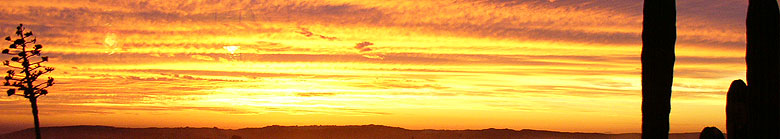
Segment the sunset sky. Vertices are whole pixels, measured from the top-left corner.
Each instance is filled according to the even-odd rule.
[[[42,126],[81,125],[104,125],[126,127],[201,127],[238,128],[274,125],[352,125],[377,124],[414,129],[470,129],[501,128],[613,133],[640,132],[641,126],[641,46],[642,0],[323,0],[319,1],[207,0],[173,1],[169,0],[127,1],[103,0],[0,0],[0,35],[12,35],[20,22],[35,33],[51,61],[45,64],[58,68],[50,75],[57,80],[49,95],[39,98]],[[745,30],[746,0],[677,0],[677,41],[671,117],[671,132],[696,132],[707,126],[715,126],[725,131],[725,93],[732,80],[745,78]],[[25,98],[1,96],[0,101],[0,133],[33,127],[29,103]]]

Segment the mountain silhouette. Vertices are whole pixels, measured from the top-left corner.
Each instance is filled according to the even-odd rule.
[[[595,133],[563,132],[525,129],[521,130],[503,129],[461,130],[412,130],[396,127],[377,125],[354,125],[352,126],[270,126],[259,128],[228,129],[183,127],[179,128],[127,128],[104,126],[79,126],[45,127],[41,128],[44,138],[71,139],[160,139],[175,139],[179,138],[196,139],[258,139],[262,138],[283,139],[316,139],[320,138],[335,139],[353,139],[357,138],[364,139],[472,139],[476,138],[483,139],[578,139],[634,139],[642,137],[640,133],[611,134]],[[7,139],[30,138],[34,137],[33,129],[27,129],[0,135],[0,139]],[[698,139],[699,133],[671,133],[670,139]]]

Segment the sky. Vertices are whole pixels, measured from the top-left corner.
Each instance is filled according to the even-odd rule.
[[[275,125],[354,125],[377,124],[414,129],[474,129],[499,128],[612,133],[641,132],[641,50],[642,0],[387,0],[377,1],[355,0],[285,1],[241,0],[151,0],[129,1],[98,0],[0,0],[0,31],[3,36],[12,35],[20,22],[34,33],[51,61],[43,64],[57,68],[51,75],[56,82],[47,95],[39,98],[41,126],[88,125],[104,125],[126,127],[215,127],[231,129]],[[715,126],[725,131],[725,94],[731,81],[745,78],[745,19],[747,4],[746,0],[677,0],[677,29],[676,58],[670,119],[670,132],[697,132],[708,126]],[[0,131],[8,132],[32,127],[29,101],[17,96],[1,96],[0,104]]]

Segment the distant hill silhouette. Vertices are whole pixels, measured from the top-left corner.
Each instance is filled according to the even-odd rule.
[[[229,129],[207,128],[124,128],[105,126],[75,126],[53,127],[42,127],[43,138],[70,139],[142,139],[147,138],[162,139],[160,138],[171,139],[183,138],[192,139],[229,139],[233,138],[250,139],[270,138],[273,139],[317,139],[321,138],[334,139],[353,139],[357,138],[364,139],[472,139],[476,138],[485,139],[581,139],[634,139],[642,137],[639,133],[615,134],[591,133],[578,133],[523,129],[519,131],[508,129],[457,130],[410,130],[401,128],[378,125],[362,125],[358,126],[269,126],[261,128],[248,128],[233,130]],[[8,139],[31,138],[35,136],[32,128],[0,135],[0,139]],[[693,139],[698,138],[698,133],[674,133],[669,135],[671,139]]]
[[[193,128],[189,127],[179,128],[125,128],[105,126],[79,126],[45,127],[41,128],[44,138],[69,139],[139,139],[147,138],[162,139],[180,138],[193,139],[229,139],[233,138],[250,139],[270,138],[275,139],[317,139],[321,138],[334,139],[353,139],[357,138],[364,139],[472,139],[476,138],[483,139],[581,139],[636,139],[642,136],[638,133],[616,134],[590,133],[578,133],[523,129],[519,131],[508,129],[457,130],[411,130],[395,127],[376,125],[362,125],[358,126],[269,126],[261,128],[247,128],[234,130],[230,129],[206,128]],[[0,135],[0,139],[34,138],[33,128]],[[697,139],[700,133],[674,133],[669,136],[673,139]]]

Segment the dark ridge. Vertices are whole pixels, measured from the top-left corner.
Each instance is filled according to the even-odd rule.
[[[538,138],[553,139],[632,139],[641,138],[641,133],[612,134],[598,133],[564,132],[525,129],[521,130],[503,129],[459,130],[436,130],[432,129],[412,130],[396,127],[377,125],[358,125],[340,126],[330,125],[308,126],[280,126],[276,125],[259,128],[246,128],[233,130],[229,129],[181,127],[167,128],[128,128],[91,125],[80,125],[76,126],[46,127],[41,128],[44,138],[69,139],[178,139],[230,139],[234,138],[247,139],[265,138],[280,139],[318,139],[322,138],[333,139],[448,139],[534,139]],[[7,134],[0,135],[0,139],[11,139],[30,138],[34,137],[33,129],[25,129]],[[699,133],[673,133],[668,137],[674,139],[693,139],[698,138]]]

